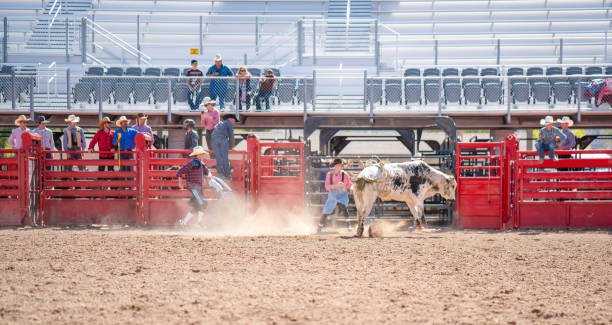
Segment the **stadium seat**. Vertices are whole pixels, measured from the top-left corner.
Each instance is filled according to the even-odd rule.
[[[605,75],[607,75],[607,78],[612,78],[612,66],[607,66],[605,69]]]
[[[501,81],[499,77],[499,73],[498,69],[494,68],[483,68],[481,71],[480,76],[483,77],[481,81],[483,88],[485,84],[492,83],[496,83],[501,84]]]
[[[97,102],[98,100],[102,100],[104,102],[108,101],[110,103],[112,93],[113,95],[114,88],[114,84],[112,81],[108,80],[102,80],[101,86],[98,84],[94,83],[94,92],[93,90],[94,97],[94,101]],[[98,94],[100,91],[100,96],[98,99]]]
[[[591,67],[587,67],[585,71],[585,75],[599,75],[603,74],[603,70],[601,67],[597,66],[589,66]]]
[[[93,88],[93,84],[88,82],[77,82],[74,87],[73,90],[72,97],[73,95],[73,102],[75,103],[80,102],[84,102],[91,103],[91,96],[94,89]]]
[[[466,84],[475,83],[480,84],[480,80],[478,77],[478,69],[474,68],[464,68],[461,73],[462,78],[463,77],[462,81],[462,85],[464,88]]]
[[[522,68],[514,67],[513,68],[509,68],[507,71],[507,76],[513,78],[509,78],[510,84],[512,85],[517,82],[527,82],[526,78],[522,78],[518,76],[524,76],[524,71]]]
[[[431,103],[436,103],[440,101],[441,97],[441,86],[438,79],[436,83],[436,81],[427,83],[427,81],[426,81],[424,89],[425,95],[425,102],[426,104]]]
[[[141,103],[145,102],[150,103],[150,95],[152,91],[152,87],[150,82],[139,82],[134,85],[133,92],[133,103]]]
[[[313,93],[313,83],[312,79],[307,80],[304,83],[304,79],[300,79],[298,83],[297,90],[297,96],[298,102],[302,102],[304,101],[308,102],[312,101]],[[381,89],[380,88],[382,94],[382,87]],[[305,91],[305,96],[304,94]]]
[[[6,102],[11,99],[11,87],[10,85],[11,81],[11,77],[4,76],[0,76],[0,94],[2,97],[3,102]]]
[[[261,74],[261,69],[257,68],[247,68],[248,72],[250,73],[252,77],[260,77],[262,73]]]
[[[565,76],[566,75],[568,76],[573,75],[582,75],[583,73],[583,68],[581,67],[568,67],[566,70]],[[569,77],[568,80],[572,87],[573,88],[575,87],[575,83],[578,81],[579,77]]]
[[[513,104],[514,104],[518,102],[525,102],[529,103],[530,93],[530,86],[527,82],[515,81],[511,86],[511,92]]]
[[[586,102],[591,100],[586,96],[587,90],[588,85],[589,87],[589,81],[579,81],[581,82],[577,82],[572,86],[572,90],[574,98],[574,103],[577,103],[577,101]],[[579,97],[579,90],[578,86],[579,87],[581,88]]]
[[[182,103],[187,102],[187,91],[188,89],[186,84],[184,83],[178,83],[173,87],[172,91],[173,95],[173,103]]]
[[[154,85],[153,90],[153,103],[163,103],[168,101],[168,86],[167,82],[159,82]]]
[[[281,73],[279,69],[277,68],[268,68],[271,69],[276,77],[282,76],[281,75]]]
[[[527,69],[526,75],[529,76],[543,76],[544,72],[543,68],[539,67],[531,67]],[[528,78],[528,82],[533,88],[534,83],[541,82],[548,82],[546,78],[539,78],[535,77],[533,78]]]
[[[444,77],[446,77],[459,76],[459,72],[457,68],[447,68],[443,70],[442,75]],[[443,85],[445,85],[448,83],[452,83],[454,84],[459,83],[459,78],[444,78],[443,81]]]
[[[111,67],[107,69],[106,74],[106,75],[111,76],[122,76],[123,74],[123,68],[121,67]]]
[[[461,84],[455,81],[456,82],[449,82],[444,84],[444,100],[447,105],[449,102],[454,103],[461,103],[461,93],[462,89]]]
[[[571,85],[569,82],[565,81],[558,81],[553,84],[552,89],[554,97],[554,103],[561,102],[566,102],[570,103],[571,99],[572,91]]]
[[[142,74],[142,69],[139,67],[130,67],[125,70],[125,75],[128,76],[141,76]]]
[[[532,89],[533,103],[543,102],[550,103],[550,98],[551,88],[549,83],[547,82],[536,82],[532,84]]]
[[[382,80],[380,79],[371,79],[369,82],[367,92],[368,102],[382,102],[382,96],[383,92],[382,87]],[[298,94],[297,92],[298,98],[299,98],[301,91],[298,85]]]
[[[386,79],[385,82],[385,104],[388,104],[389,102],[393,103],[397,103],[401,102],[402,96],[401,79]]]
[[[421,94],[422,90],[420,82],[418,83],[412,83],[406,82],[404,85],[404,96],[405,102],[406,104],[419,102],[421,105],[422,101]],[[407,79],[404,81],[408,81]]]
[[[163,72],[163,76],[180,76],[180,70],[177,68],[165,68]]]
[[[85,74],[89,76],[100,76],[104,75],[104,68],[102,67],[89,67]]]
[[[294,98],[296,86],[296,79],[279,79],[277,87],[277,91],[279,102],[284,103],[294,103]]]
[[[114,94],[113,98],[115,103],[119,102],[120,103],[129,103],[130,101],[130,94],[131,96],[133,90],[133,86],[132,83],[128,82],[119,82],[115,84]]]
[[[424,70],[423,75],[425,77],[431,77],[440,76],[440,70],[436,68],[428,68]],[[429,79],[424,79],[424,83],[425,85],[430,84],[439,84],[440,80],[439,78],[427,78]]]
[[[477,103],[481,104],[482,102],[482,89],[480,84],[478,83],[466,83],[463,88],[464,88],[464,96],[466,104],[469,103]]]
[[[553,85],[558,82],[566,82],[569,80],[565,77],[549,77],[552,76],[561,76],[563,75],[563,71],[562,67],[548,67],[546,70],[546,75],[549,76],[548,81],[549,81],[551,85]]]

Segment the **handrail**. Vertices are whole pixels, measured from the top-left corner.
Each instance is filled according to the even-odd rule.
[[[97,33],[108,40],[112,43],[133,56],[141,58],[147,65],[151,65],[151,57],[134,47],[128,43],[107,30],[102,27],[88,18],[84,17],[87,26],[93,31]]]

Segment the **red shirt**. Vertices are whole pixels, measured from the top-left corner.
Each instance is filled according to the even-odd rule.
[[[100,129],[94,136],[89,145],[90,150],[94,149],[95,144],[98,143],[98,148],[100,152],[108,152],[112,150],[110,149],[116,148],[112,142],[114,134],[112,130],[108,133],[105,132],[104,129]],[[106,158],[114,157],[114,153],[100,153],[99,156]]]

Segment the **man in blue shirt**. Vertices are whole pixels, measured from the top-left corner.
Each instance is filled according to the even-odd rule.
[[[210,96],[212,100],[218,99],[220,110],[223,110],[225,106],[225,98],[228,86],[228,81],[224,79],[219,79],[215,78],[210,81]],[[215,77],[230,77],[234,75],[230,68],[222,64],[222,58],[220,54],[215,57],[215,64],[208,69],[206,76]]]
[[[233,126],[239,119],[233,114],[228,114],[223,116],[223,120],[216,125],[212,132],[212,145],[215,158],[217,171],[219,176],[226,180],[231,180],[229,157],[229,150],[234,147],[235,143]]]
[[[132,151],[135,147],[135,137],[139,132],[133,128],[129,128],[128,125],[130,121],[125,116],[121,116],[116,122],[116,125],[120,128],[115,131],[113,138],[113,145],[119,147],[120,155],[120,160],[125,161],[133,159],[133,153],[124,153],[124,151]],[[132,171],[132,166],[121,166],[119,171]]]
[[[555,161],[559,160],[555,155],[556,139],[557,135],[561,140],[561,141],[565,141],[566,135],[557,128],[552,125],[556,122],[552,116],[546,116],[545,119],[540,120],[540,124],[545,126],[540,129],[538,139],[535,145],[539,156],[539,162],[543,163],[545,156],[545,151],[548,151],[549,158]]]

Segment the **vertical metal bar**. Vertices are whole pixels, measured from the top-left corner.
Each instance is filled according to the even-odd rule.
[[[29,105],[30,115],[30,119],[34,120],[35,119],[34,112],[34,77],[30,77],[29,80]]]
[[[203,55],[203,18],[201,15],[199,18],[199,51],[200,55]]]
[[[304,103],[303,107],[304,123],[306,122],[307,118],[307,107],[305,103],[306,94],[305,87],[304,88],[303,93]],[[304,84],[305,86],[305,80],[303,80]],[[299,81],[298,79],[298,83],[299,85]]]
[[[369,104],[370,112],[369,110],[370,119],[370,123],[373,123],[374,107],[373,95],[373,91],[374,87],[368,87],[369,93],[369,97],[368,102],[369,100]],[[372,84],[370,79],[370,84],[374,85]]]
[[[141,63],[141,59],[140,44],[140,15],[137,15],[136,27],[137,39],[138,60],[138,65],[142,64]]]
[[[87,39],[86,22],[85,18],[81,18],[81,49],[82,63],[85,64],[87,63]]]
[[[244,60],[243,64],[246,66],[248,64],[247,61],[248,63],[247,57],[247,53],[244,53],[244,58],[243,62]]]
[[[67,110],[71,110],[71,97],[70,78],[70,70],[68,67],[66,70],[66,94],[67,106]]]
[[[497,40],[496,49],[496,64],[499,65],[500,65],[501,59],[501,40],[499,39]]]
[[[168,86],[168,105],[167,103],[168,109],[167,116],[167,120],[170,124],[172,121],[172,87],[171,80],[169,77],[167,80]]]
[[[399,34],[396,34],[395,37],[395,64],[394,66],[397,71],[399,67]]]
[[[303,39],[303,22],[304,21],[300,20],[297,23],[297,34],[298,32],[297,39],[297,51],[298,65],[302,66],[303,62],[303,55],[302,51]]]
[[[3,60],[2,62],[6,63],[8,60],[8,51],[7,47],[8,41],[8,18],[6,17],[4,17],[3,22],[3,41],[2,39],[3,47]]]
[[[363,110],[366,111],[367,107],[367,93],[368,89],[367,76],[367,70],[364,70],[364,77],[363,83],[364,88],[363,95]]]
[[[69,29],[69,19],[70,18],[66,17],[65,22],[66,26],[65,27],[65,48],[66,62],[70,62],[69,53],[69,35],[68,37]]]
[[[317,85],[316,78],[316,70],[313,69],[313,77],[312,102],[312,110],[315,111],[316,107],[316,83]]]
[[[511,122],[511,101],[510,84],[510,80],[508,76],[506,75],[505,79],[506,85],[505,85],[507,108],[506,120],[506,124],[512,123]]]
[[[442,97],[444,93],[443,94],[442,79],[440,78],[438,78],[438,88],[440,92],[439,96],[438,105],[438,116],[441,116],[442,108]]]
[[[563,38],[562,38],[560,39],[559,40],[559,64],[563,64],[563,49],[564,45]]]
[[[376,72],[376,76],[379,76],[380,72],[380,42],[376,41],[375,46],[375,58]]]
[[[303,80],[303,86],[304,84],[303,91],[303,101],[304,111],[308,110],[307,109],[307,80],[305,77]]]
[[[316,50],[317,46],[316,37],[316,20],[313,20],[312,23],[312,37],[313,55],[312,64],[315,65],[317,64],[317,55]]]
[[[438,65],[438,40],[435,40],[434,43],[434,65]]]
[[[607,30],[604,34],[604,62],[606,63],[610,62],[608,60],[608,33]]]
[[[92,53],[95,54],[95,35],[94,29],[92,27],[91,32],[91,39]],[[92,14],[92,20],[91,18],[92,24],[95,23],[95,14],[96,13]]]
[[[16,108],[16,85],[15,87],[16,79],[15,73],[14,69],[11,73],[11,101],[12,109],[15,110]]]
[[[99,120],[101,120],[103,117],[103,112],[102,93],[102,78],[98,78],[97,96],[98,102],[98,111],[99,109],[98,116]]]
[[[235,78],[235,113],[237,118],[240,118],[240,112],[239,108],[241,103],[240,102],[241,98],[240,97],[240,87],[239,78]]]
[[[577,97],[577,122],[580,123],[581,121],[581,108],[582,94],[582,90],[581,77],[579,77],[577,81],[577,88],[578,92]]]
[[[258,55],[259,55],[259,17],[257,16],[255,16],[255,54]]]

